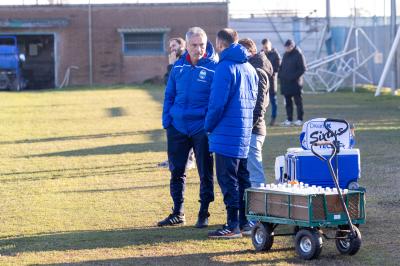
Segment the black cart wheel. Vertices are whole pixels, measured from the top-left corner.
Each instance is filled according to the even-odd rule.
[[[310,260],[318,257],[320,254],[322,250],[322,239],[319,233],[316,229],[301,229],[296,235],[295,241],[295,245],[296,251],[301,258],[306,260]]]
[[[361,234],[359,230],[356,226],[353,226],[355,234],[357,235],[351,237],[351,233],[344,232],[340,231],[340,230],[336,232],[336,236],[339,237],[347,237],[347,239],[337,239],[335,240],[336,246],[338,250],[341,254],[352,255],[356,254],[359,250],[361,246],[362,241]]]
[[[270,250],[273,244],[274,238],[273,232],[272,229],[272,225],[267,223],[263,223],[259,222],[254,227],[252,231],[252,241],[254,248],[255,246],[256,251],[266,251]]]

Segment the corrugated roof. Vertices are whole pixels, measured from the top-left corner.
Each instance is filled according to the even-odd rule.
[[[119,28],[118,31],[120,33],[156,33],[161,33],[168,32],[172,29],[168,28],[134,28],[128,27],[130,28]]]

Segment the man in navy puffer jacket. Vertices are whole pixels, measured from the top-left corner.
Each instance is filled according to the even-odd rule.
[[[213,157],[209,150],[208,137],[204,129],[205,116],[207,112],[211,85],[217,63],[213,46],[207,39],[206,33],[200,27],[194,27],[189,29],[186,34],[187,52],[174,64],[166,87],[162,118],[163,127],[167,130],[167,143],[169,166],[171,172],[170,191],[174,204],[173,213],[158,223],[158,226],[168,226],[185,224],[184,207],[184,196],[186,175],[185,170],[189,152],[192,147],[195,154],[198,172],[200,177],[200,209],[196,226],[200,228],[208,226],[208,206],[214,200],[213,179]]]
[[[222,191],[227,211],[227,224],[221,229],[209,232],[208,236],[212,238],[233,238],[242,236],[240,229],[247,225],[247,220],[244,211],[243,195],[246,188],[250,187],[249,174],[247,170],[247,159],[253,125],[253,111],[256,102],[258,90],[258,77],[256,71],[247,61],[249,54],[243,46],[237,43],[238,35],[233,29],[225,29],[217,32],[217,49],[220,53],[220,60],[216,69],[214,79],[212,83],[209,105],[204,127],[209,134],[210,151],[215,153],[217,178]]]

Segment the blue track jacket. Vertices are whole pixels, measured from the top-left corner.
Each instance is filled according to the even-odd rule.
[[[206,49],[206,54],[195,66],[191,64],[189,54],[186,52],[174,65],[171,71],[170,76],[165,91],[162,119],[163,128],[167,128],[172,125],[180,132],[189,136],[197,134],[204,129],[204,121],[208,106],[211,86],[217,64],[217,58],[212,44],[208,41]]]

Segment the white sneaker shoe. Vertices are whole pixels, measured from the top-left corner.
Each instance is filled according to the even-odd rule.
[[[283,126],[288,127],[292,125],[292,121],[286,120],[280,124]]]
[[[295,126],[302,126],[303,125],[303,121],[302,120],[298,120],[293,123]]]

